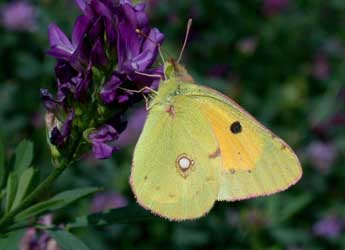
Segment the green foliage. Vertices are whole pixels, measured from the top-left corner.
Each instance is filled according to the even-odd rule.
[[[1,188],[4,181],[5,176],[6,172],[5,161],[5,148],[3,142],[2,136],[0,132],[0,188]]]
[[[5,195],[5,199],[3,201],[4,213],[7,213],[19,206],[29,191],[31,191],[34,186],[35,175],[36,171],[34,167],[29,167],[32,161],[33,157],[33,143],[29,141],[23,140],[17,147],[15,151],[15,159],[13,167],[11,166],[6,166],[5,163],[4,145],[0,142],[1,145],[0,148],[1,173],[6,185],[5,189],[2,191]]]
[[[10,174],[7,181],[6,192],[5,208],[5,212],[9,212],[11,210],[12,206],[14,200],[16,195],[18,182],[18,178],[16,173],[10,173]]]
[[[38,194],[42,193],[44,187],[50,187],[49,177],[39,185],[37,177],[38,169],[30,166],[32,162],[34,152],[32,143],[28,141],[23,141],[16,147],[14,159],[14,164],[12,168],[5,166],[5,150],[1,140],[0,142],[0,162],[3,175],[6,175],[6,170],[10,168],[5,188],[1,191],[3,207],[1,212],[0,223],[0,234],[4,239],[0,240],[0,246],[6,247],[6,249],[11,249],[17,246],[18,242],[13,242],[14,238],[18,237],[15,232],[19,229],[27,227],[31,224],[27,222],[42,214],[55,211],[65,207],[100,190],[98,188],[88,187],[78,188],[62,192],[50,198],[37,203],[33,203]],[[82,242],[69,233],[61,230],[54,230],[49,232],[59,243],[63,249],[88,249]],[[63,166],[56,167],[52,174],[58,176]]]
[[[18,250],[18,241],[19,243],[24,234],[25,230],[19,230],[14,232],[13,232],[8,235],[6,236],[8,237],[0,238],[0,249],[9,250]]]
[[[50,199],[36,204],[30,207],[18,214],[15,218],[16,221],[21,221],[36,216],[46,213],[55,211],[69,205],[74,202],[85,197],[98,191],[100,189],[96,188],[89,187],[87,188],[81,188],[62,192],[56,195]]]
[[[16,150],[14,166],[14,171],[16,171],[19,175],[25,169],[30,166],[31,163],[33,158],[33,143],[29,141],[24,140],[17,146]]]
[[[67,225],[67,228],[75,228],[91,226],[108,226],[118,224],[127,224],[136,223],[140,221],[147,220],[153,220],[155,217],[147,211],[146,211],[134,204],[127,206],[123,208],[112,209],[108,211],[101,212],[79,217],[75,219],[75,221]]]
[[[23,170],[18,183],[18,187],[12,207],[15,208],[21,203],[29,191],[33,181],[35,172],[34,168],[26,168],[28,169]]]
[[[66,231],[56,229],[58,230],[48,230],[48,232],[57,242],[62,249],[63,250],[91,250],[85,244],[72,234]]]

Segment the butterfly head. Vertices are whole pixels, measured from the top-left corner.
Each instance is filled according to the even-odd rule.
[[[166,79],[167,80],[174,79],[184,82],[194,83],[194,81],[192,77],[190,76],[188,72],[183,65],[179,64],[175,59],[171,59],[164,63],[164,72]]]

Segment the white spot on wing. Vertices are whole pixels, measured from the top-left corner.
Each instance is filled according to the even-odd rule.
[[[190,159],[189,159],[186,157],[181,157],[178,162],[179,166],[181,169],[181,170],[185,171],[186,170],[191,166],[191,162]]]

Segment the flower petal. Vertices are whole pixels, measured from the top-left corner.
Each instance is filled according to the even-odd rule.
[[[57,25],[53,23],[53,24],[50,25],[48,29],[48,35],[51,48],[52,47],[60,49],[70,53],[71,54],[72,54],[74,50],[73,46],[66,35],[65,35]]]
[[[132,66],[130,65],[133,57],[137,56],[140,52],[141,41],[142,41],[139,36],[131,26],[123,22],[119,25],[118,40],[117,48],[118,56],[118,68],[119,72],[123,72],[127,73],[132,70]]]
[[[162,44],[164,40],[164,35],[156,28],[152,28],[149,33],[148,37],[145,41],[143,45],[143,50],[157,51],[158,49],[158,44]]]
[[[75,49],[79,44],[82,39],[85,35],[85,34],[89,27],[90,23],[90,19],[87,17],[83,15],[78,17],[74,25],[73,31],[72,34],[72,44]]]
[[[76,86],[76,91],[75,95],[77,100],[85,100],[87,96],[88,89],[90,85],[90,83],[92,79],[92,74],[91,65],[90,63],[86,72],[82,77],[81,79]]]
[[[106,144],[109,142],[113,142],[113,141],[118,139],[118,134],[116,130],[111,126],[107,124],[106,124],[88,136],[90,141],[91,141],[93,148],[92,146],[93,153],[95,158],[99,159],[103,159],[111,157],[112,153],[118,150],[118,147]]]
[[[116,91],[121,84],[122,83],[120,79],[115,75],[114,74],[111,78],[104,86],[101,90],[100,94],[101,98],[104,103],[109,104],[113,103],[117,95]]]
[[[105,66],[108,64],[108,60],[107,58],[103,47],[104,47],[100,39],[94,44],[94,45],[91,52],[91,60],[93,65],[98,66]]]
[[[89,1],[85,0],[75,0],[77,5],[78,5],[79,9],[84,12],[88,3],[87,2]]]
[[[69,138],[71,132],[74,116],[75,114],[73,109],[68,115],[61,128],[62,129],[59,129],[56,127],[55,126],[51,132],[50,139],[51,144],[52,144],[58,147],[62,147]]]
[[[47,52],[47,54],[58,59],[64,60],[68,61],[71,57],[71,53],[63,48],[62,48],[56,46],[52,46]]]
[[[118,149],[119,148],[108,145],[104,143],[95,143],[92,148],[93,154],[96,159],[106,159],[111,157],[113,152],[117,151]]]
[[[43,105],[44,105],[46,109],[53,112],[56,108],[57,107],[57,103],[55,99],[54,101],[53,95],[50,93],[49,93],[48,89],[41,89],[40,92],[41,100],[43,101]]]
[[[111,126],[107,124],[105,124],[95,132],[94,132],[89,135],[89,138],[93,144],[94,143],[106,142],[114,140],[118,138],[118,134],[116,130]]]

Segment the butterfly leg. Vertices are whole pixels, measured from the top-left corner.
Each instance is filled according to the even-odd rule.
[[[155,90],[147,86],[144,87],[138,90],[133,90],[125,88],[119,87],[119,89],[121,89],[130,93],[141,93],[146,90],[150,90],[149,91],[154,93],[155,94],[159,93]]]
[[[159,93],[155,90],[147,86],[144,87],[138,90],[133,90],[120,87],[118,88],[121,89],[130,93],[141,93],[145,90],[148,90],[155,94]],[[150,103],[149,105],[149,100],[147,96],[143,93],[143,97],[145,101],[145,105],[147,112],[151,107]]]

